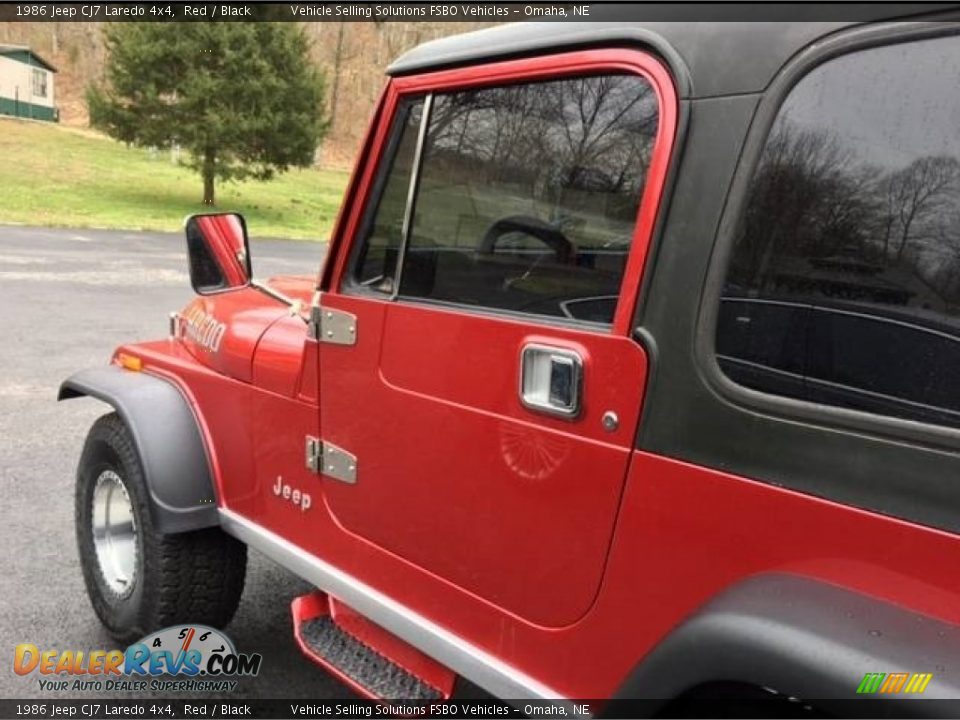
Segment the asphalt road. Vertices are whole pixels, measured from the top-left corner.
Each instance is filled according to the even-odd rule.
[[[91,398],[56,403],[58,383],[75,370],[107,362],[115,345],[165,336],[168,312],[183,306],[191,296],[182,234],[0,227],[0,511],[0,698],[85,697],[81,692],[51,694],[40,689],[36,673],[21,677],[12,672],[14,645],[28,641],[43,649],[85,651],[117,647],[97,621],[85,594],[78,562],[73,525],[73,489],[76,464],[88,427],[107,408]],[[264,657],[259,677],[242,680],[230,697],[291,698],[351,698],[356,696],[301,655],[292,638],[289,605],[292,598],[309,590],[309,585],[252,551],[240,610],[226,631],[241,652],[261,652]],[[253,241],[252,254],[255,275],[261,279],[277,273],[315,274],[324,251],[320,245],[287,241]]]

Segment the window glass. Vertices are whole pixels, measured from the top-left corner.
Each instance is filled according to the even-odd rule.
[[[33,89],[33,95],[46,98],[47,94],[47,75],[45,71],[40,69],[35,69],[32,71]]]
[[[606,323],[612,320],[658,123],[656,95],[647,81],[633,74],[578,78],[435,95],[424,147],[411,233],[401,274],[401,296]]]
[[[391,160],[384,166],[390,169],[379,178],[373,195],[379,199],[368,217],[361,232],[360,255],[356,262],[354,278],[362,285],[387,293],[393,293],[398,254],[402,239],[403,223],[423,104],[423,99],[403,103],[397,111],[391,132],[386,157]]]
[[[847,408],[960,427],[960,137],[960,39],[943,37],[866,50],[830,61],[801,80],[787,98],[773,126],[750,190],[721,300],[716,339],[720,368],[735,381],[759,390]]]

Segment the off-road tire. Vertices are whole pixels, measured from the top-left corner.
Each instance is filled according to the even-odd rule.
[[[87,591],[95,613],[112,636],[122,643],[129,644],[151,632],[179,623],[197,623],[222,628],[231,620],[238,606],[244,586],[247,554],[245,545],[216,528],[166,535],[157,532],[151,518],[148,493],[141,464],[130,431],[115,412],[98,418],[88,434],[78,468],[75,501],[75,522],[80,561]],[[97,559],[92,530],[93,494],[98,479],[107,469],[115,472],[121,479],[129,497],[135,524],[136,546],[136,568],[131,589],[119,595],[108,585]]]

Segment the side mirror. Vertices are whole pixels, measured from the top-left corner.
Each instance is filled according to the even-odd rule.
[[[235,213],[193,215],[187,218],[185,226],[191,283],[194,290],[199,294],[204,295],[246,286],[251,283],[252,273],[249,254],[249,243],[244,216]]]

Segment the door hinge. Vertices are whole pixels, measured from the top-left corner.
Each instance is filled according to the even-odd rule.
[[[355,345],[357,337],[357,320],[355,315],[344,311],[330,308],[324,308],[315,303],[311,308],[309,327],[309,336],[319,342],[342,345]]]
[[[349,484],[355,484],[357,480],[357,461],[356,456],[330,443],[313,436],[306,436],[306,467],[311,471],[317,474],[325,475]]]

